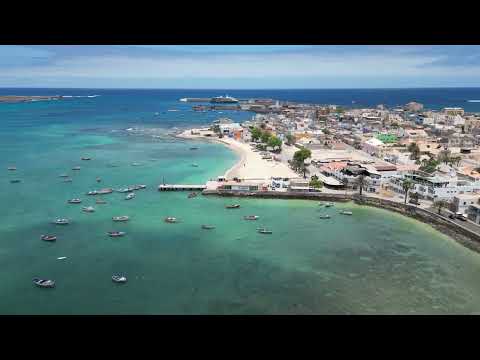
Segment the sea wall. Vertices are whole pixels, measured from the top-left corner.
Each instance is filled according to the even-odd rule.
[[[399,213],[430,225],[434,228],[472,250],[480,253],[480,234],[476,233],[461,225],[447,218],[436,213],[413,205],[401,203],[369,196],[368,195],[348,194],[309,193],[301,192],[283,192],[269,191],[249,193],[230,191],[204,190],[203,195],[213,195],[229,197],[243,197],[289,199],[301,199],[321,201],[347,202],[352,201],[359,205],[376,207]]]

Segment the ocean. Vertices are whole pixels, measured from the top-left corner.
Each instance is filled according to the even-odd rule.
[[[223,115],[242,122],[253,114],[233,111],[199,113],[191,111],[191,104],[181,103],[178,98],[227,94],[240,98],[257,97],[306,102],[333,103],[340,105],[352,103],[399,105],[415,99],[429,107],[461,106],[473,112],[480,104],[466,101],[480,98],[479,89],[351,90],[316,90],[118,90],[78,89],[0,89],[0,95],[73,95],[65,100],[0,105],[0,177],[3,187],[0,193],[0,314],[467,314],[480,312],[479,255],[461,246],[448,237],[421,223],[380,209],[366,208],[351,204],[339,204],[329,209],[322,209],[313,201],[285,200],[235,199],[242,207],[233,211],[224,208],[232,199],[199,196],[188,200],[186,192],[158,193],[157,186],[163,182],[200,184],[223,173],[237,161],[237,155],[218,144],[177,139],[171,133],[192,126],[205,125]],[[96,197],[84,195],[87,191],[106,187],[119,188],[133,184],[147,184],[147,189],[138,191],[135,199],[126,202],[122,193],[101,196],[108,204],[95,204]],[[31,283],[34,277],[55,279],[56,289],[39,289]],[[126,274],[128,282],[123,285],[112,283],[111,276],[116,273]],[[69,217],[73,222],[65,227],[49,223],[57,217]],[[59,240],[50,243],[39,240],[41,234],[56,234]],[[126,231],[126,237],[110,238],[105,234],[111,230]],[[131,216],[128,223],[113,223],[110,218],[122,215]],[[271,235],[258,234],[255,229],[263,225],[273,230]],[[260,215],[259,221],[243,221],[242,216],[251,214]],[[168,224],[162,220],[168,216],[176,216],[180,223]],[[67,200],[77,196],[84,201],[79,205],[67,204]],[[339,209],[351,209],[354,216],[338,216]],[[90,205],[96,208],[95,213],[83,213],[80,207]],[[59,176],[68,173],[74,181],[65,184]],[[331,220],[319,220],[319,214],[329,211]],[[201,224],[214,224],[215,230],[201,230]],[[80,161],[83,156],[92,157],[91,161]],[[20,179],[21,183],[9,183],[13,179]],[[6,170],[14,164],[16,171]],[[200,149],[188,150],[194,144]],[[81,171],[71,170],[80,165]]]

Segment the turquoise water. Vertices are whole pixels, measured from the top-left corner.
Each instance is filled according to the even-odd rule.
[[[330,209],[322,209],[315,202],[294,200],[235,199],[242,207],[235,210],[224,209],[233,199],[200,196],[187,200],[187,193],[160,193],[155,189],[164,179],[169,183],[201,183],[222,173],[236,162],[236,155],[218,144],[196,143],[200,150],[190,151],[191,142],[173,138],[169,134],[174,126],[207,123],[214,114],[161,112],[176,105],[175,97],[160,99],[144,93],[127,99],[105,96],[61,102],[1,105],[0,168],[2,185],[0,216],[0,314],[433,314],[476,313],[480,311],[480,257],[424,224],[383,210],[341,203]],[[149,188],[137,192],[135,199],[126,202],[119,192],[103,196],[108,204],[96,205],[95,198],[84,195],[86,191],[103,187],[121,187],[137,183],[146,184]],[[56,279],[57,287],[53,290],[35,288],[30,280],[34,277]],[[111,280],[111,274],[126,273],[128,284],[117,286]],[[73,223],[64,227],[49,224],[56,217],[70,217]],[[46,233],[58,235],[56,243],[41,242],[39,236]],[[110,238],[104,234],[112,230],[127,231],[125,238]],[[130,215],[129,223],[112,223],[111,216]],[[274,231],[272,235],[259,235],[255,230],[263,224]],[[58,176],[62,173],[71,174],[73,183],[64,183]],[[259,221],[243,221],[242,216],[251,214],[260,215]],[[174,215],[181,222],[167,225],[162,219]],[[96,213],[82,213],[80,208],[89,205],[96,207]],[[82,205],[68,205],[66,200],[80,196]],[[340,208],[353,210],[352,217],[338,215]],[[201,230],[200,225],[205,223],[217,225],[215,230]],[[322,221],[318,216],[326,211],[333,217]],[[125,106],[136,109],[127,115],[120,109]],[[5,170],[9,165],[17,165],[16,173]],[[80,161],[81,156],[92,156],[92,161]],[[22,179],[22,183],[10,184],[12,178]],[[75,166],[82,166],[78,173],[70,169]],[[249,118],[249,114],[237,114],[238,118]],[[96,184],[96,177],[102,177],[102,183]]]

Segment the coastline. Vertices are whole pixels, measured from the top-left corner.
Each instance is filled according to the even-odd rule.
[[[249,180],[266,180],[272,177],[299,178],[296,173],[283,163],[276,161],[263,159],[258,152],[254,152],[248,144],[240,142],[232,138],[227,137],[220,139],[215,137],[191,134],[192,130],[200,133],[202,132],[207,133],[206,129],[189,129],[175,136],[179,138],[197,140],[204,140],[221,144],[238,154],[241,159],[223,174],[227,179],[236,177],[240,179]]]

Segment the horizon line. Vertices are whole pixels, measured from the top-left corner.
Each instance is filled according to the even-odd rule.
[[[172,88],[142,87],[51,87],[29,86],[0,86],[0,89],[67,89],[75,90],[80,89],[103,90],[219,90],[226,91],[249,90],[400,90],[423,89],[480,89],[480,86],[450,86],[428,87],[418,86],[420,87],[363,87],[365,88],[357,87],[333,88],[329,87],[323,88],[303,88],[299,87],[291,88]]]

